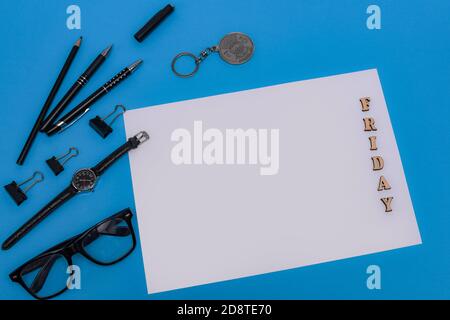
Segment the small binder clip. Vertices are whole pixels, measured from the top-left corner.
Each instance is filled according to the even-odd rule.
[[[9,184],[4,186],[4,187],[9,194],[11,196],[18,206],[27,199],[26,192],[32,188],[35,185],[40,182],[44,180],[44,176],[41,172],[37,171],[35,172],[34,172],[32,176],[19,184],[15,182],[17,181],[13,181]],[[34,180],[31,184],[23,189],[20,189],[22,185],[26,184],[33,180]]]
[[[126,112],[126,108],[122,105],[116,105],[113,111],[103,118],[101,118],[97,116],[89,121],[90,126],[103,138],[105,138],[114,130],[110,127],[113,123],[118,117]],[[107,119],[117,112],[120,108],[123,111],[115,115],[113,119],[108,123],[105,122],[106,118]]]
[[[73,147],[70,147],[68,152],[58,157],[53,156],[53,157],[47,160],[46,161],[47,164],[56,176],[60,174],[64,169],[63,165],[69,160],[74,157],[78,156],[79,152],[77,148]],[[61,162],[60,161],[61,159],[65,159]]]

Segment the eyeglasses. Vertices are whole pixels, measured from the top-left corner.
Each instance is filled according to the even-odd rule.
[[[127,208],[98,223],[84,232],[65,241],[51,248],[25,263],[10,274],[11,280],[22,285],[22,287],[36,299],[49,299],[59,295],[67,290],[70,278],[73,274],[72,265],[72,257],[79,253],[91,261],[99,265],[105,266],[117,263],[127,257],[134,249],[136,245],[136,239],[131,220],[133,215],[130,209]]]

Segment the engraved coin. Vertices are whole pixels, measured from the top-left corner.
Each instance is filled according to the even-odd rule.
[[[251,39],[246,35],[242,33],[237,32],[233,32],[223,37],[218,46],[219,53],[222,59],[227,62],[231,64],[242,64],[248,61],[251,57],[253,53],[254,49],[254,45]]]

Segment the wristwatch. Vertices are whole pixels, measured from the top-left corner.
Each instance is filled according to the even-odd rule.
[[[92,168],[84,168],[76,171],[69,186],[67,187],[16,231],[2,244],[2,249],[6,250],[10,248],[22,238],[56,209],[71,198],[80,193],[93,191],[100,176],[116,161],[131,150],[136,148],[142,143],[149,139],[149,135],[145,131],[141,131],[136,135],[128,139],[127,142],[122,145]]]

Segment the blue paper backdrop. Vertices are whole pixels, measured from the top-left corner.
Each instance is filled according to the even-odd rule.
[[[115,126],[115,131],[105,142],[87,126],[90,117],[107,114],[117,102],[134,108],[252,88],[372,68],[378,68],[423,240],[423,245],[287,271],[147,296],[140,246],[126,261],[110,267],[101,267],[81,259],[74,260],[82,268],[82,289],[69,291],[60,298],[69,299],[104,298],[108,299],[283,298],[291,299],[332,298],[384,299],[388,298],[450,298],[449,206],[450,156],[449,62],[450,44],[450,1],[387,1],[325,0],[319,1],[217,0],[213,1],[175,0],[176,11],[140,45],[131,36],[151,15],[165,5],[165,1],[134,0],[122,1],[11,0],[0,2],[0,96],[1,106],[0,129],[0,179],[2,184],[26,178],[35,170],[42,170],[46,177],[44,182],[29,192],[29,200],[18,208],[4,191],[0,191],[0,239],[4,239],[68,183],[74,169],[92,165],[125,140],[122,119]],[[134,206],[128,159],[124,158],[103,176],[94,194],[77,197],[56,212],[12,249],[0,252],[0,299],[29,299],[24,290],[9,280],[8,273],[29,258],[126,206]],[[65,133],[50,139],[40,134],[23,168],[14,164],[21,147],[73,43],[80,34],[84,36],[83,44],[58,95],[56,101],[96,55],[111,42],[114,46],[109,58],[76,99],[76,103],[118,71],[138,58],[145,60],[140,70],[94,106],[90,114]],[[202,66],[198,75],[190,79],[179,79],[170,72],[170,60],[178,52],[188,50],[196,52],[215,43],[229,31],[241,31],[251,35],[256,46],[254,57],[247,65],[237,67],[226,64],[217,57],[210,57]],[[45,159],[65,151],[72,144],[80,149],[80,156],[67,164],[67,170],[55,178],[45,164]],[[382,290],[368,290],[366,268],[373,264],[380,265],[382,273]],[[381,30],[369,30],[366,26],[367,8],[371,3],[381,7]],[[68,30],[66,7],[76,3],[81,9],[81,30]]]

